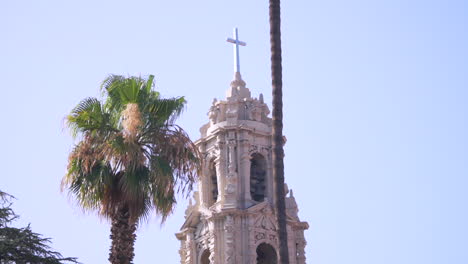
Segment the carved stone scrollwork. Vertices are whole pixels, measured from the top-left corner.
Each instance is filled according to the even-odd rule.
[[[259,146],[257,145],[251,145],[249,149],[249,154],[252,155],[253,153],[257,153],[259,149]]]
[[[198,258],[199,259],[203,253],[208,249],[210,253],[209,258],[210,259],[210,263],[214,263],[215,249],[215,240],[213,222],[209,220],[202,218],[196,229],[194,234],[194,238],[196,242],[196,246],[195,246]],[[190,262],[190,264],[194,264],[196,262]]]
[[[230,175],[229,176],[235,173],[236,171],[237,166],[236,165],[236,159],[235,150],[236,142],[234,139],[230,139],[228,143],[229,157],[229,161],[228,170]]]
[[[212,220],[213,221],[209,221],[209,231],[210,233],[208,234],[206,242],[210,252],[210,256],[209,257],[210,263],[215,263],[216,255],[216,246],[215,242],[216,238],[216,222]]]
[[[251,155],[255,153],[259,153],[263,155],[266,158],[270,157],[271,153],[271,148],[266,146],[257,145],[252,144],[249,148],[249,154]]]
[[[183,259],[185,264],[193,264],[196,258],[195,245],[195,243],[192,231],[189,231],[189,233],[187,233],[186,238],[183,249],[185,258]]]
[[[255,232],[255,244],[259,243],[258,242],[258,241],[263,240],[266,238],[266,234],[262,232]]]
[[[181,263],[184,264],[189,264],[191,263],[190,252],[190,247],[188,242],[187,244],[187,239],[183,244],[181,248]]]
[[[268,240],[269,240],[271,244],[276,245],[278,244],[277,236],[273,234],[271,234],[268,236]]]
[[[225,263],[228,264],[235,264],[235,259],[234,255],[235,249],[234,235],[235,237],[234,230],[234,221],[232,216],[228,214],[225,221],[225,225],[224,229],[226,242],[225,259]]]

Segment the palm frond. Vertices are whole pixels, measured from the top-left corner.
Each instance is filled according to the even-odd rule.
[[[109,113],[105,112],[100,101],[97,98],[90,97],[83,100],[72,110],[70,114],[66,117],[67,125],[70,129],[73,137],[75,137],[80,133],[92,132],[99,131],[108,133],[116,130],[114,120]]]
[[[75,197],[85,211],[100,211],[102,206],[102,202],[107,195],[108,197],[108,192],[109,186],[112,186],[115,177],[112,175],[112,171],[109,164],[105,162],[98,162],[89,170],[85,170],[83,164],[83,160],[77,157],[70,162],[66,176],[62,179],[62,191],[67,189],[69,193]],[[105,217],[111,216],[105,213],[101,215]]]
[[[198,173],[201,161],[200,154],[197,148],[183,129],[178,126],[173,125],[160,128],[149,133],[147,139],[148,141],[144,142],[149,150],[150,155],[149,160],[154,156],[158,157],[158,160],[164,160],[169,168],[171,168],[171,173],[175,179],[174,183],[177,187],[177,192],[185,193],[185,191],[190,191]],[[153,170],[159,169],[154,167],[150,168]],[[161,166],[161,161],[159,166]]]
[[[176,98],[163,99],[155,98],[149,98],[146,104],[143,109],[143,115],[145,115],[146,124],[145,125],[145,131],[157,129],[159,127],[174,124],[176,119],[180,116],[184,109],[186,104],[185,97],[178,97]]]
[[[149,76],[146,82],[145,86],[145,90],[146,94],[150,94],[151,91],[154,86],[154,77],[156,76],[152,75],[149,75]]]

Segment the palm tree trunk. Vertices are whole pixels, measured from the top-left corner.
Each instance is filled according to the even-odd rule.
[[[284,155],[283,144],[283,122],[282,83],[282,68],[281,45],[281,31],[280,27],[281,23],[280,14],[280,0],[269,0],[270,34],[271,54],[272,87],[273,107],[273,111],[272,115],[273,119],[273,176],[275,184],[275,190],[276,194],[275,203],[277,216],[277,220],[279,243],[280,263],[285,264],[289,264],[288,242],[286,224],[285,200],[284,179],[284,164],[283,159]]]
[[[118,209],[116,213],[112,219],[111,229],[111,233],[110,237],[112,242],[110,251],[109,258],[110,263],[115,264],[131,264],[133,260],[134,254],[134,244],[136,237],[136,224],[130,220],[130,214],[127,206]]]

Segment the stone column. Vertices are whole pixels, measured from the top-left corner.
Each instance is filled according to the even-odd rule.
[[[180,263],[182,264],[186,264],[187,249],[186,246],[186,240],[180,240],[180,248],[179,252],[180,258]]]
[[[244,208],[248,208],[253,204],[250,189],[250,170],[251,165],[249,149],[250,147],[250,142],[247,138],[247,133],[245,130],[243,134],[243,140],[242,138],[239,145],[240,147],[240,171],[239,175],[241,176],[242,180],[241,179],[242,185],[242,196],[243,204]]]
[[[238,184],[237,186],[238,179],[236,169],[237,169],[236,148],[236,141],[234,137],[234,132],[230,132],[227,151],[228,153],[228,173],[226,178],[225,195],[225,201],[224,208],[237,208],[237,196]]]
[[[185,260],[184,264],[196,264],[196,260],[197,256],[196,247],[194,239],[194,230],[193,228],[189,228],[186,235],[186,242],[185,240],[186,245]]]
[[[201,206],[206,207],[208,207],[208,194],[209,192],[206,179],[208,174],[208,165],[209,161],[208,154],[206,151],[206,143],[201,143],[198,147],[199,150],[204,160],[203,161],[201,170],[201,174],[198,181],[199,189],[199,198]]]
[[[208,247],[210,252],[210,256],[209,257],[210,263],[216,263],[215,260],[217,258],[216,245],[216,228],[215,230],[216,225],[214,220],[208,222],[209,230]]]
[[[199,180],[199,197],[201,204],[202,207],[209,207],[210,201],[211,196],[210,198],[209,173],[209,157],[207,161],[206,159],[204,162]]]
[[[225,244],[224,259],[223,263],[230,264],[236,264],[235,252],[236,248],[235,243],[235,232],[234,219],[232,215],[227,215],[224,222]]]
[[[287,243],[288,247],[289,259],[290,264],[296,264],[297,255],[296,254],[296,242],[295,235],[296,235],[294,231],[291,227],[292,226],[287,226],[287,230],[288,238],[287,237],[288,242]],[[278,242],[279,244],[279,241]]]
[[[216,156],[215,161],[215,167],[217,176],[218,192],[218,197],[217,201],[221,201],[221,203],[223,203],[225,198],[226,174],[227,170],[226,169],[226,151],[225,142],[223,136],[224,135],[218,134],[216,140],[216,148],[217,150],[215,156]]]

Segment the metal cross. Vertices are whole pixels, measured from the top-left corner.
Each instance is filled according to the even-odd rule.
[[[235,59],[234,71],[240,73],[240,68],[239,49],[239,45],[242,46],[246,46],[246,43],[239,40],[238,35],[238,30],[239,29],[235,28],[233,34],[234,39],[230,38],[227,39],[227,43],[228,42],[235,44],[234,49],[234,61]]]

